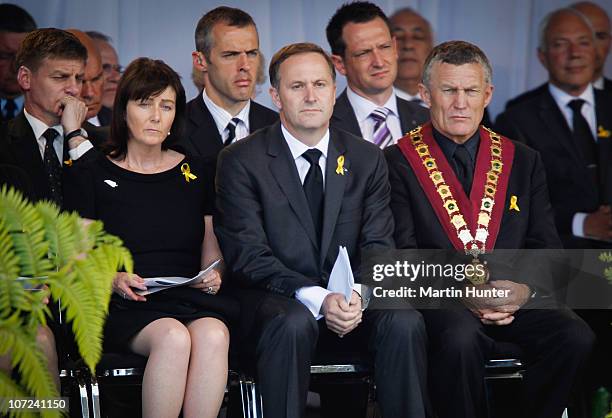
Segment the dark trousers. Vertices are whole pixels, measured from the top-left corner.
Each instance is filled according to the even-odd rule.
[[[440,418],[487,418],[484,384],[484,363],[490,356],[496,341],[512,342],[520,346],[525,356],[527,367],[516,404],[522,409],[521,418],[551,418],[560,417],[569,400],[571,391],[585,369],[595,338],[592,331],[578,316],[568,309],[522,309],[516,312],[514,322],[505,326],[485,325],[467,309],[423,310],[422,314],[426,324],[430,346],[429,355],[429,376],[430,392],[434,408]]]
[[[264,416],[271,418],[298,418],[304,415],[310,376],[310,367],[317,349],[345,352],[349,349],[364,350],[369,354],[374,365],[378,399],[383,417],[392,418],[430,416],[427,411],[426,352],[426,334],[421,315],[413,310],[364,311],[363,321],[357,328],[341,339],[326,328],[323,318],[317,322],[311,313],[297,300],[267,293],[259,303],[254,313],[253,326],[249,343],[255,345],[256,373],[263,400]]]

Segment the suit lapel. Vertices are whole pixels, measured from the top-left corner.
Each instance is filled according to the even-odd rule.
[[[540,108],[539,110],[540,116],[545,126],[549,133],[547,136],[551,138],[555,138],[560,144],[566,148],[573,157],[576,163],[585,168],[585,164],[581,157],[581,153],[577,146],[574,142],[571,135],[571,131],[564,117],[547,88],[540,100]]]
[[[612,158],[612,137],[609,136],[612,129],[612,117],[609,110],[612,109],[612,98],[604,91],[595,90],[595,104],[597,137],[598,155],[598,165],[600,177],[600,199],[603,204],[608,204],[612,203],[612,170],[610,167],[610,162]]]
[[[350,175],[348,168],[350,164],[345,155],[346,151],[345,145],[336,131],[332,129],[330,132],[330,138],[326,163],[325,188],[323,220],[320,259],[321,266],[325,259],[332,239],[343,198],[348,175]],[[346,173],[341,175],[336,172],[338,165],[338,158],[344,155],[344,166]]]
[[[43,198],[48,197],[49,185],[36,139],[31,127],[22,111],[10,124],[9,131],[11,138],[11,145],[16,159],[17,165],[27,172],[34,187],[38,198]]]
[[[399,114],[402,135],[406,135],[410,131],[412,126],[418,126],[419,124],[415,117],[415,114],[409,106],[407,101],[401,100],[395,95],[396,99],[397,107]]]
[[[337,98],[331,121],[335,127],[346,131],[356,136],[363,137],[360,127],[353,109],[348,99],[346,88],[341,95]]]
[[[211,149],[214,149],[214,155],[217,155],[223,147],[222,140],[214,120],[210,112],[207,108],[204,102],[201,93],[190,110],[190,121],[197,127],[192,132],[188,139],[197,151],[199,155],[207,155],[211,154]]]
[[[280,122],[278,122],[271,130],[274,134],[268,138],[268,154],[273,158],[270,164],[270,169],[279,186],[287,198],[290,205],[316,249],[320,247],[317,238],[313,221],[309,210],[309,206],[305,196],[299,176],[289,148],[283,136],[280,126]]]

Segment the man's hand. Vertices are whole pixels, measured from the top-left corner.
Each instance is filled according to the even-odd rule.
[[[353,292],[351,299],[350,304],[346,302],[344,295],[337,293],[331,293],[326,296],[321,307],[321,313],[324,315],[327,327],[333,332],[342,337],[350,332],[358,326],[362,318],[361,303],[361,299],[357,293]]]
[[[504,292],[507,296],[503,297],[485,298],[465,298],[464,302],[469,309],[485,324],[490,325],[506,325],[510,323],[514,320],[514,313],[522,307],[526,303],[529,298],[531,293],[529,287],[526,285],[507,280],[495,280],[483,285],[477,286],[482,289],[496,289]]]
[[[603,240],[608,240],[612,239],[612,221],[611,214],[612,212],[610,206],[606,205],[604,206],[600,206],[597,211],[587,215],[584,221],[584,232],[587,237]]]
[[[67,95],[60,100],[61,110],[61,124],[64,130],[64,134],[67,134],[75,130],[80,129],[86,118],[87,112],[87,108],[86,104],[75,97]]]

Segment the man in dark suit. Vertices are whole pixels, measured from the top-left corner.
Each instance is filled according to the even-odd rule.
[[[222,6],[210,11],[201,18],[195,30],[196,51],[192,53],[194,69],[205,73],[206,80],[203,92],[187,104],[186,121],[186,132],[178,146],[188,153],[210,158],[214,160],[223,147],[241,139],[249,134],[278,120],[278,115],[273,111],[251,100],[257,79],[257,71],[261,58],[257,28],[251,16],[239,9]]]
[[[595,59],[595,51],[592,32],[583,16],[571,9],[562,9],[547,16],[542,25],[544,31],[539,52],[540,60],[549,72],[549,82],[532,93],[530,98],[507,110],[498,117],[496,127],[499,132],[540,151],[549,181],[551,202],[554,210],[557,229],[566,248],[589,248],[595,243],[592,239],[604,241],[612,238],[612,227],[609,223],[610,213],[609,204],[610,195],[607,169],[611,155],[606,132],[612,131],[611,96],[603,91],[594,90],[591,83]],[[571,108],[577,104],[581,106],[577,113]],[[560,42],[567,42],[567,47],[555,46]]]
[[[87,31],[86,34],[92,39],[98,50],[101,56],[104,79],[102,98],[102,106],[97,115],[101,126],[109,126],[111,122],[113,104],[118,84],[123,70],[119,62],[117,53],[111,43],[112,41],[110,37],[98,31]]]
[[[311,361],[316,352],[357,351],[367,353],[373,360],[379,400],[384,417],[427,417],[425,378],[425,335],[421,316],[415,310],[363,311],[362,288],[357,284],[344,295],[327,290],[328,281],[341,246],[345,247],[358,284],[359,259],[363,250],[393,248],[393,222],[389,208],[389,190],[386,165],[381,152],[375,146],[352,135],[329,127],[335,96],[335,73],[332,61],[322,49],[314,44],[303,43],[286,46],[275,54],[270,63],[271,96],[280,113],[281,122],[252,134],[248,139],[226,148],[219,155],[217,178],[217,215],[215,230],[234,280],[254,293],[250,301],[243,303],[242,310],[253,322],[246,344],[253,347],[258,383],[261,388],[265,416],[297,418],[304,415]],[[348,411],[357,399],[348,399],[345,406]]]
[[[92,149],[92,144],[87,138],[87,132],[81,128],[87,113],[87,105],[78,99],[81,90],[87,51],[74,35],[62,30],[50,28],[30,32],[25,38],[16,56],[18,71],[17,79],[24,94],[24,110],[14,119],[0,126],[0,141],[1,145],[0,164],[16,165],[27,173],[33,190],[32,200],[49,199],[61,206],[62,200],[62,166],[82,157]]]
[[[610,28],[610,20],[606,12],[599,6],[590,2],[579,2],[570,6],[571,9],[575,10],[590,22],[590,29],[594,32],[595,58],[595,66],[592,78],[593,89],[605,91],[612,95],[612,81],[603,76],[603,71],[606,60],[610,50],[611,41]],[[531,99],[542,96],[548,88],[548,84],[544,83],[536,88],[521,94],[505,103],[507,109]],[[540,27],[540,39],[543,40],[545,35],[545,26],[543,23]],[[539,45],[539,51],[546,51],[546,45]]]
[[[447,249],[474,256],[472,263],[482,266],[482,256],[496,249],[558,248],[560,243],[554,227],[543,168],[538,154],[522,144],[517,144],[486,129],[478,127],[485,107],[492,98],[491,67],[487,58],[479,48],[466,42],[452,41],[435,46],[425,64],[420,94],[430,106],[432,121],[416,129],[386,151],[392,192],[391,206],[396,222],[395,237],[398,248]],[[468,284],[462,289],[506,289],[505,295],[486,299],[465,298],[452,309],[426,309],[422,311],[429,337],[429,379],[433,402],[440,418],[487,417],[484,384],[484,363],[491,356],[497,340],[517,343],[525,354],[527,368],[517,405],[523,410],[518,416],[547,418],[560,416],[567,404],[575,379],[579,375],[593,344],[592,331],[568,309],[528,309],[549,307],[550,299],[543,299],[537,293],[553,291],[550,275],[543,269],[536,282],[525,280],[534,264],[522,263],[513,273],[502,276],[493,267],[490,281],[483,284]]]
[[[18,83],[14,64],[15,56],[22,41],[29,32],[36,29],[36,24],[32,17],[27,11],[16,5],[12,4],[0,4],[0,122],[12,119],[20,112],[23,107],[23,96]]]
[[[0,125],[0,183],[6,182],[23,190],[31,200],[48,199],[62,207],[62,167],[90,152],[92,145],[86,138],[86,132],[80,128],[87,114],[87,106],[78,99],[82,85],[87,51],[75,36],[65,31],[52,28],[31,31],[24,39],[16,55],[17,79],[24,96],[24,109],[13,119]],[[59,390],[58,361],[54,336],[50,329],[53,321],[48,321],[49,325],[38,329],[38,344],[45,355],[50,373]],[[10,369],[9,356],[0,356],[0,369]]]
[[[333,61],[337,71],[347,78],[348,87],[337,99],[331,122],[332,127],[339,128],[372,142],[382,148],[394,143],[408,131],[429,119],[428,111],[418,104],[396,97],[393,86],[397,73],[398,57],[395,39],[392,35],[391,26],[386,16],[378,6],[368,2],[354,2],[346,4],[339,8],[331,19],[326,29],[327,38],[331,48]]]
[[[595,33],[596,62],[595,69],[592,81],[595,89],[600,90],[606,90],[612,94],[612,80],[604,77],[603,73],[606,60],[609,54],[612,41],[610,18],[604,9],[595,3],[588,1],[573,3],[570,7],[582,13],[590,22]]]

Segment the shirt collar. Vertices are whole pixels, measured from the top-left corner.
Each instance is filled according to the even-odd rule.
[[[570,101],[577,99],[581,99],[594,108],[594,96],[593,87],[590,83],[585,90],[578,96],[573,96],[569,94],[557,87],[551,83],[548,83],[549,91],[553,97],[559,108],[564,109],[566,108]]]
[[[250,132],[249,121],[249,115],[251,100],[248,100],[246,104],[236,116],[233,116],[223,108],[214,103],[207,94],[205,88],[202,92],[203,101],[210,112],[221,135],[232,118],[239,118],[246,127],[247,131]]]
[[[361,123],[370,117],[371,113],[376,109],[380,107],[386,107],[392,115],[398,116],[397,101],[394,89],[387,102],[382,106],[380,106],[373,102],[357,94],[349,87],[347,87],[347,97],[355,113],[358,123]]]
[[[327,129],[325,133],[318,143],[314,147],[310,147],[297,139],[281,124],[282,133],[288,145],[293,158],[295,160],[301,156],[304,152],[310,149],[318,149],[322,154],[326,159],[329,145],[329,137],[330,139],[329,129]]]
[[[418,92],[414,95],[411,94],[407,92],[397,88],[394,89],[396,95],[400,98],[401,98],[407,101],[418,101],[423,102],[422,98]]]
[[[454,155],[456,149],[459,145],[432,127],[432,130],[434,138],[442,150],[448,161],[451,161]],[[471,158],[473,163],[475,161],[478,149],[480,138],[478,129],[467,141],[463,143]]]
[[[598,90],[603,90],[604,88],[604,76],[602,75],[596,80],[592,83],[594,88]]]
[[[41,138],[44,133],[47,129],[52,128],[58,132],[60,136],[63,136],[63,128],[61,124],[50,127],[40,120],[33,116],[29,114],[24,107],[24,114],[32,129],[34,133],[34,135],[37,140]]]
[[[96,115],[89,119],[88,118],[88,122],[95,126],[100,127],[101,125],[99,119],[97,115]]]

